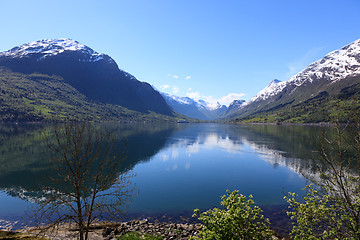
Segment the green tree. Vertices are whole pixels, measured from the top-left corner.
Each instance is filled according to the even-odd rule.
[[[194,217],[197,217],[203,223],[203,228],[197,237],[192,237],[191,239],[225,240],[233,240],[237,239],[241,240],[256,239],[272,239],[273,233],[270,229],[270,225],[269,220],[262,215],[262,210],[257,206],[253,206],[254,202],[250,194],[248,201],[244,195],[239,195],[239,191],[235,191],[231,192],[227,189],[227,195],[222,196],[222,200],[221,204],[225,209],[214,208],[202,213],[199,212],[199,208],[194,210]]]
[[[53,133],[45,137],[48,146],[50,159],[56,174],[49,179],[53,182],[43,189],[48,193],[44,200],[39,203],[40,207],[36,210],[35,217],[41,222],[49,223],[44,229],[54,228],[60,224],[65,222],[75,223],[78,228],[80,240],[87,239],[90,226],[97,220],[111,217],[118,218],[123,212],[125,205],[132,195],[133,189],[131,185],[130,179],[132,175],[127,172],[120,172],[120,162],[124,158],[125,148],[111,133],[96,128],[88,122],[80,122],[73,121],[62,124],[54,124]]]
[[[319,148],[320,160],[324,167],[319,167],[321,172],[320,179],[316,184],[316,187],[310,185],[306,187],[307,195],[302,201],[297,200],[295,193],[289,193],[285,198],[290,205],[288,214],[294,220],[291,235],[293,239],[355,239],[360,240],[360,135],[360,124],[358,111],[351,111],[345,115],[348,120],[346,124],[340,124],[340,120],[345,118],[339,114],[335,125],[336,135],[332,140],[324,134],[321,140],[321,144]]]

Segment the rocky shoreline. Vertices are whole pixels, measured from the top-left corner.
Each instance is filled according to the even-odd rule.
[[[144,219],[142,220],[132,220],[127,222],[111,223],[99,223],[90,228],[89,235],[89,239],[94,240],[114,240],[121,236],[131,232],[138,232],[141,236],[145,235],[158,236],[165,240],[187,240],[191,236],[197,236],[202,229],[202,225],[199,223],[189,224],[191,223],[173,223],[159,222],[157,221],[153,223],[148,221],[148,219]],[[78,239],[78,229],[74,228],[74,226],[69,226],[63,225],[54,231],[50,231],[41,236],[45,237],[46,239],[57,240],[74,240]],[[39,229],[33,228],[22,229],[21,232],[27,235],[36,235],[39,233]],[[272,236],[274,240],[283,239],[276,236]]]
[[[124,235],[130,232],[137,232],[143,235],[161,236],[165,240],[182,240],[189,239],[190,236],[197,236],[202,227],[200,223],[191,224],[189,223],[173,223],[159,222],[157,221],[153,223],[148,221],[148,219],[141,220],[133,220],[125,222],[113,223],[99,223],[92,226],[89,232],[89,239],[96,240],[107,240],[116,239],[116,237]],[[75,226],[63,225],[55,229],[49,230],[42,234],[39,234],[40,230],[37,228],[28,228],[20,230],[20,232],[26,235],[37,235],[45,237],[46,239],[57,240],[76,240],[78,237],[78,230]]]
[[[116,236],[120,236],[125,234],[129,232],[138,232],[142,234],[149,234],[155,236],[161,236],[165,239],[173,240],[171,239],[182,240],[189,239],[190,236],[196,236],[202,228],[202,225],[198,223],[196,224],[192,224],[184,223],[186,224],[174,223],[151,223],[146,219],[142,220],[134,220],[127,222],[120,223],[119,226],[113,227],[106,227],[103,231],[103,236],[105,240],[115,239]]]

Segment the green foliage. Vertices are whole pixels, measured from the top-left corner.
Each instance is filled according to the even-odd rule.
[[[119,105],[109,104],[93,101],[80,92],[69,84],[61,77],[35,73],[31,74],[26,74],[13,72],[6,68],[0,66],[0,121],[15,122],[13,121],[24,122],[33,122],[59,120],[63,121],[70,120],[112,121],[145,121],[149,122],[166,121],[176,121],[176,118],[151,112],[143,113],[127,109]]]
[[[297,201],[294,193],[290,193],[285,198],[290,205],[291,210],[288,213],[294,221],[291,236],[295,239],[360,239],[360,116],[358,110],[354,110],[344,115],[348,121],[347,125],[340,124],[340,119],[344,118],[339,112],[336,123],[336,137],[331,140],[323,135],[319,151],[324,168],[320,168],[321,174],[316,188],[311,185],[306,187],[307,195],[302,202]]]
[[[34,236],[29,235],[17,232],[7,231],[0,230],[0,240],[47,240],[46,238]]]
[[[331,121],[331,117],[337,114],[339,110],[346,111],[348,107],[346,106],[356,107],[360,107],[360,103],[357,98],[356,101],[352,99],[343,99],[340,101],[335,98],[329,97],[325,99],[315,99],[308,102],[304,102],[294,106],[273,111],[266,111],[243,118],[237,120],[246,123],[272,123],[276,122],[297,123],[314,123],[329,122]]]
[[[296,98],[287,103],[281,102],[281,99],[279,102],[269,103],[270,108],[265,107],[257,112],[251,113],[250,115],[239,117],[232,122],[255,123],[276,123],[280,122],[293,123],[312,123],[331,122],[331,117],[348,110],[351,108],[360,108],[360,89],[359,78],[358,78],[347,83],[347,84],[354,83],[354,84],[346,87],[346,82],[344,85],[333,86],[334,89],[328,89],[329,93],[326,91],[319,92],[316,96],[306,99],[301,99],[301,95],[297,100]],[[339,119],[344,122],[348,119]],[[278,104],[274,106],[273,104]]]
[[[138,240],[142,239],[147,240],[161,240],[164,238],[160,236],[154,236],[147,234],[142,234],[138,232],[130,232],[116,238],[119,240]]]
[[[358,227],[358,220],[351,214],[351,210],[345,206],[344,201],[341,197],[323,194],[318,190],[313,187],[313,185],[309,185],[304,189],[307,191],[307,195],[302,202],[297,201],[294,193],[289,193],[285,198],[290,205],[291,211],[287,212],[293,221],[293,228],[291,233],[291,237],[296,240],[305,239],[352,239],[360,239],[360,233]],[[360,201],[353,205],[355,208],[360,209]]]
[[[295,239],[360,239],[359,222],[358,217],[354,216],[352,211],[354,210],[359,211],[360,207],[360,203],[357,198],[356,202],[353,202],[351,207],[349,208],[342,197],[328,194],[322,194],[321,191],[315,189],[312,184],[306,187],[307,195],[302,202],[297,201],[294,193],[290,193],[285,198],[290,205],[291,210],[288,214],[294,222],[294,226],[290,235]]]
[[[194,216],[201,220],[204,226],[199,235],[199,237],[192,237],[189,239],[211,239],[216,240],[239,239],[247,240],[248,239],[272,239],[273,232],[270,229],[270,225],[269,220],[264,218],[262,211],[258,206],[253,206],[254,202],[250,194],[248,201],[244,195],[239,195],[239,191],[235,191],[231,192],[227,189],[227,195],[222,196],[222,200],[221,204],[225,209],[214,208],[200,214],[198,209],[195,209]]]

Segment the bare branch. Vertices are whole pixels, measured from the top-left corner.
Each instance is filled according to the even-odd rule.
[[[79,233],[79,240],[88,239],[88,233],[89,229],[95,220],[107,217],[119,217],[123,215],[125,204],[129,201],[133,194],[134,189],[131,185],[130,178],[134,175],[120,170],[120,164],[124,156],[126,145],[120,148],[119,141],[109,132],[97,129],[89,123],[72,121],[61,125],[54,123],[53,136],[47,135],[44,138],[48,146],[50,160],[52,160],[54,169],[57,174],[48,179],[53,182],[55,187],[50,187],[44,188],[48,194],[44,200],[39,203],[39,208],[35,211],[35,215],[39,222],[48,222],[47,229],[54,228],[60,224],[66,222],[72,222],[78,225]]]

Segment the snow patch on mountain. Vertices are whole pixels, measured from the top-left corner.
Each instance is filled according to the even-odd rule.
[[[347,77],[355,76],[360,74],[360,39],[348,45],[347,45],[340,49],[329,53],[324,58],[317,61],[311,64],[305,69],[301,72],[291,78],[286,82],[293,83],[298,86],[299,86],[306,82],[311,82],[316,79],[320,78],[324,78],[330,81],[334,82],[338,81]]]
[[[244,106],[245,102],[245,100],[234,100],[229,106],[228,108],[230,109],[231,108],[235,108],[239,109]]]
[[[275,95],[283,90],[283,89],[286,85],[286,82],[282,82],[276,79],[274,79],[262,90],[256,95],[252,98],[251,98],[249,102],[245,103],[247,104],[251,102],[255,102],[260,100],[264,100],[270,97]]]
[[[309,82],[310,83],[317,79],[325,79],[333,83],[340,80],[350,77],[360,75],[360,39],[350,44],[347,45],[338,50],[333,51],[328,54],[323,58],[311,64],[305,69],[288,80],[284,82],[281,82],[277,80],[273,80],[269,85],[252,98],[246,103],[247,105],[254,102],[267,99],[279,93],[286,87],[293,84],[297,87]]]
[[[204,120],[213,120],[220,117],[224,115],[228,109],[227,105],[223,105],[218,102],[209,102],[205,100],[201,99],[197,100],[198,99],[193,99],[189,97],[182,97],[171,95],[163,92],[159,92],[164,98],[168,105],[172,107],[174,111],[189,117]]]
[[[187,97],[183,97],[172,95],[162,92],[160,92],[164,97],[185,105],[196,105],[196,107],[200,109],[204,109],[213,110],[219,108],[219,106],[221,107],[220,103],[216,103],[218,104],[215,106],[203,100],[197,100]]]
[[[213,111],[211,110],[215,110],[225,107],[223,106],[227,107],[226,106],[221,104],[220,102],[213,103],[205,102],[204,100],[207,109]]]
[[[81,52],[87,56],[86,60],[82,59],[78,61],[83,61],[96,62],[104,59],[105,54],[101,54],[96,52],[92,49],[74,40],[66,38],[62,38],[60,39],[47,39],[36,41],[19,46],[15,47],[8,51],[0,53],[0,57],[1,56],[15,57],[20,58],[33,55],[42,55],[36,60],[40,61],[45,58],[50,56],[54,56],[62,53],[66,51],[77,51]],[[110,57],[109,60],[113,61]]]

